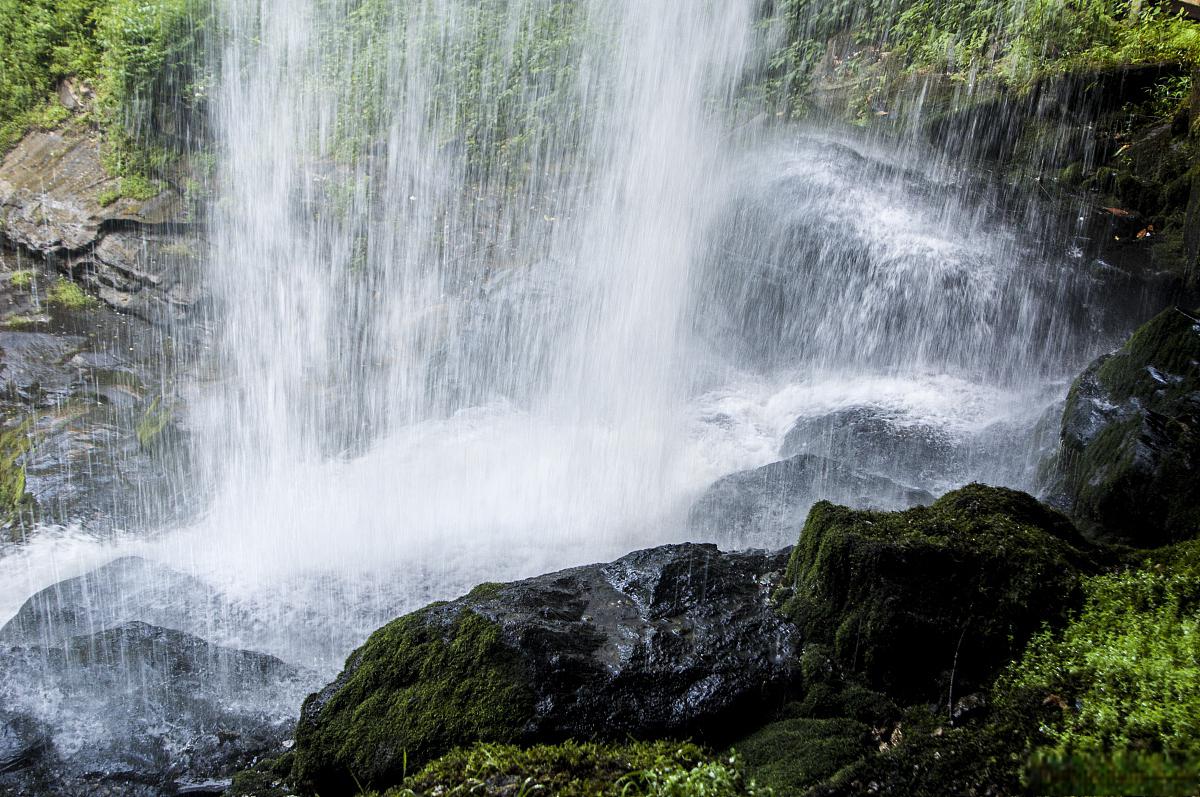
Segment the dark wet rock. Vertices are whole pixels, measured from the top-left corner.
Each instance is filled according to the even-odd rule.
[[[785,457],[803,453],[835,458],[860,470],[889,476],[925,481],[936,478],[944,478],[961,465],[961,454],[955,448],[955,442],[946,430],[924,423],[912,422],[901,415],[879,407],[857,406],[841,409],[824,415],[799,418],[785,437],[780,453]]]
[[[787,552],[724,554],[711,545],[684,544],[639,551],[609,564],[580,567],[511,584],[482,585],[458,601],[432,605],[384,626],[348,659],[346,668],[335,681],[306,701],[297,730],[294,772],[303,788],[326,795],[352,791],[356,782],[376,788],[400,781],[405,766],[416,768],[456,746],[478,740],[516,742],[692,736],[723,738],[741,732],[789,686],[797,638],[793,627],[776,615],[769,598]]]
[[[29,445],[18,461],[32,508],[21,512],[19,522],[9,522],[8,538],[18,540],[39,521],[54,523],[84,522],[91,530],[104,530],[119,523],[126,528],[155,525],[180,517],[193,507],[182,503],[175,487],[187,479],[187,435],[179,419],[179,402],[170,380],[172,342],[143,320],[116,312],[104,304],[77,293],[78,305],[69,307],[52,299],[65,281],[28,257],[0,256],[0,412],[9,431],[20,427]]]
[[[1162,545],[1200,536],[1200,494],[1196,489],[1196,475],[1200,467],[1200,321],[1195,314],[1169,308],[1137,330],[1120,350],[1095,360],[1072,385],[1062,417],[1061,446],[1057,461],[1051,465],[1067,508],[1089,528],[1103,537],[1141,547]]]
[[[0,774],[15,772],[33,766],[46,748],[48,742],[45,730],[29,716],[0,711]]]
[[[1079,601],[1079,575],[1092,569],[1087,544],[1066,518],[1022,492],[971,484],[944,496],[930,506],[889,513],[861,511],[822,502],[813,507],[791,557],[780,596],[785,614],[796,622],[807,640],[832,645],[835,663],[902,702],[947,701],[985,686],[1044,623],[1059,620]]]
[[[154,625],[193,630],[211,628],[230,612],[214,589],[196,579],[140,557],[123,557],[78,577],[59,582],[30,597],[11,620],[0,629],[0,645],[58,647],[81,635],[104,630],[134,621],[143,621]]]
[[[270,655],[216,646],[190,634],[132,621],[98,633],[73,637],[53,647],[16,647],[0,652],[0,664],[7,675],[0,691],[6,703],[46,713],[42,720],[52,741],[55,760],[23,776],[30,792],[77,797],[113,794],[172,795],[187,787],[194,793],[214,793],[214,780],[225,780],[263,755],[281,753],[293,727],[288,717],[278,716],[276,706],[295,704],[303,692],[306,675]],[[194,791],[207,781],[209,792]]]
[[[755,469],[725,476],[712,485],[693,506],[689,514],[689,526],[696,534],[723,542],[776,547],[794,541],[810,507],[818,500],[830,500],[862,508],[893,509],[933,502],[933,496],[923,490],[908,487],[881,476],[861,471],[830,459],[810,454],[796,454],[790,458]]]

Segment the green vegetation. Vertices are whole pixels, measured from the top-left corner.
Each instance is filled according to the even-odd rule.
[[[402,785],[386,792],[384,797],[423,797],[427,795],[485,795],[506,796],[549,794],[567,797],[765,797],[770,793],[746,779],[736,758],[713,760],[712,754],[693,744],[665,741],[607,745],[569,741],[561,744],[523,748],[511,745],[481,744],[456,750],[428,764],[419,773],[406,779]]]
[[[174,163],[176,140],[186,136],[186,126],[197,124],[206,79],[201,64],[204,32],[211,26],[209,4],[200,0],[0,0],[0,154],[7,150],[30,128],[51,128],[62,124],[72,113],[60,101],[57,89],[62,82],[73,77],[72,93],[86,119],[103,130],[107,140],[106,165],[114,175],[124,176],[122,196],[145,195],[152,180],[164,176]]]
[[[987,683],[1003,663],[1016,655],[1044,620],[1059,616],[1075,602],[1079,569],[1087,566],[1084,543],[1067,519],[1023,493],[975,484],[947,494],[932,505],[899,512],[858,511],[824,502],[814,505],[790,559],[780,594],[782,612],[798,624],[807,640],[832,645],[835,660],[850,672],[862,673],[869,684],[903,700],[945,697]]]
[[[95,298],[85,293],[78,284],[64,277],[60,277],[57,281],[50,286],[47,295],[47,301],[50,305],[64,310],[77,312],[94,307],[97,302]]]
[[[32,500],[26,492],[26,473],[21,460],[28,451],[30,446],[29,434],[32,422],[27,420],[14,426],[0,429],[0,525],[8,526],[16,520],[22,508]]]
[[[24,289],[32,286],[35,275],[35,271],[31,269],[23,269],[11,273],[9,280],[11,285],[16,288]]]
[[[1190,68],[1200,65],[1200,27],[1158,5],[1130,0],[1033,0],[1024,4],[998,0],[871,0],[825,3],[814,0],[780,0],[767,24],[782,31],[781,45],[771,59],[763,89],[780,110],[790,113],[802,112],[813,74],[825,61],[831,41],[838,52],[836,69],[842,78],[863,80],[878,89],[882,80],[919,72],[939,72],[958,82],[993,81],[1023,89],[1046,77],[1149,64],[1170,66],[1173,74],[1166,75],[1155,90],[1159,101],[1179,103],[1190,87]]]
[[[296,735],[294,776],[300,786],[321,794],[346,793],[356,786],[386,786],[400,782],[408,770],[417,768],[461,745],[475,741],[518,742],[533,711],[531,691],[517,656],[501,639],[498,626],[468,608],[455,613],[436,604],[398,619],[375,632],[347,661],[347,669],[329,695],[314,695],[306,701]]]
[[[460,155],[463,166],[474,180],[518,181],[553,136],[573,136],[583,117],[585,105],[582,97],[573,104],[563,97],[573,87],[573,74],[579,65],[584,14],[575,2],[559,2],[523,9],[504,0],[484,0],[459,6],[453,29],[418,4],[399,4],[386,0],[358,0],[344,23],[322,35],[328,46],[323,73],[315,89],[336,93],[343,101],[333,136],[325,145],[342,160],[353,161],[363,154],[381,130],[391,124],[410,98],[387,93],[385,80],[389,69],[420,68],[435,76],[432,94],[420,98],[436,128],[426,131],[443,151]],[[578,107],[574,120],[562,121],[559,108]]]
[[[144,412],[136,427],[136,435],[140,446],[144,451],[152,448],[160,438],[173,416],[173,408],[156,397]]]
[[[1086,601],[1080,614],[1060,632],[1045,630],[1033,639],[1021,660],[1002,679],[1001,691],[1033,690],[1061,708],[1056,721],[1041,726],[1045,754],[1062,759],[1081,754],[1103,757],[1119,753],[1158,753],[1177,762],[1200,762],[1200,579],[1200,542],[1189,542],[1155,554],[1140,567],[1085,580]]]

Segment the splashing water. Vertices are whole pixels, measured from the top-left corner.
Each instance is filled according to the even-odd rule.
[[[945,173],[883,144],[824,132],[768,129],[744,88],[768,49],[751,0],[646,3],[436,0],[403,5],[375,0],[231,0],[225,11],[220,85],[213,110],[220,166],[203,278],[214,301],[210,357],[219,378],[195,381],[188,394],[198,486],[214,496],[203,515],[184,528],[100,541],[72,529],[46,533],[0,562],[0,611],[9,616],[36,589],[131,553],[195,576],[222,594],[208,616],[177,621],[213,642],[276,654],[326,680],[367,633],[405,609],[463,592],[477,582],[511,579],[686,537],[687,508],[715,478],[775,461],[795,421],[864,406],[902,424],[935,428],[962,452],[954,467],[888,474],[934,492],[974,479],[1032,487],[1028,452],[1034,423],[1097,344],[1086,319],[1056,309],[1087,303],[1089,286],[1065,260],[1048,259]]]

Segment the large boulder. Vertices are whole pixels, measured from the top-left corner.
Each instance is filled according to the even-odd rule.
[[[1095,360],[1078,378],[1071,389],[1062,418],[1061,447],[1056,467],[1065,504],[1081,522],[1103,537],[1141,547],[1157,546],[1200,536],[1200,494],[1195,477],[1200,466],[1200,320],[1193,314],[1169,308],[1138,329],[1120,350]]]
[[[351,793],[357,788],[387,786],[454,747],[476,741],[517,742],[693,736],[722,739],[746,728],[789,687],[796,629],[777,615],[769,599],[786,559],[786,552],[721,554],[713,545],[683,544],[635,552],[609,564],[589,565],[509,584],[483,585],[457,601],[432,605],[389,623],[352,654],[339,678],[305,702],[296,735],[294,776],[302,789],[319,794]]]
[[[923,490],[909,487],[882,476],[864,472],[831,459],[806,453],[802,453],[755,469],[728,474],[710,486],[693,505],[689,513],[689,527],[694,535],[730,546],[776,547],[790,543],[812,505],[818,500],[825,499],[863,508],[882,509],[904,508],[933,501],[933,496]]]
[[[0,693],[4,705],[36,717],[46,736],[32,732],[28,726],[15,726],[11,745],[16,794],[34,793],[55,797],[88,797],[106,795],[220,794],[234,772],[251,764],[260,755],[281,753],[293,725],[280,706],[295,705],[304,691],[308,676],[273,656],[218,646],[183,632],[133,621],[99,632],[71,637],[49,647],[27,646],[0,649],[0,668],[5,674]]]
[[[909,478],[923,483],[953,473],[956,467],[961,467],[962,453],[956,450],[955,441],[947,431],[931,424],[913,420],[898,412],[875,406],[851,406],[821,415],[798,418],[785,437],[780,454],[785,457],[803,453],[836,458],[854,465],[858,469],[895,478]]]
[[[210,632],[231,619],[232,609],[212,587],[193,577],[139,557],[127,555],[79,576],[58,582],[32,595],[0,630],[0,645],[49,648],[63,646],[73,638],[136,621],[194,632]]]
[[[806,639],[831,645],[837,663],[901,701],[947,701],[988,683],[1044,622],[1058,620],[1077,600],[1079,572],[1090,565],[1086,543],[1066,518],[1022,492],[974,484],[947,494],[930,506],[889,513],[855,510],[823,501],[813,507],[789,562],[780,596],[783,612],[799,626]]]

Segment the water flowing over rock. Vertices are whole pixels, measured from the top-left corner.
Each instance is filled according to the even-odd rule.
[[[858,507],[884,510],[908,507],[933,501],[934,496],[925,491],[900,484],[885,477],[862,471],[835,460],[808,454],[797,454],[788,459],[723,477],[705,491],[689,511],[689,527],[695,532],[728,545],[779,546],[794,540],[796,530],[802,526],[811,506],[819,500],[829,500]]]
[[[961,454],[955,451],[955,442],[947,431],[927,423],[912,422],[878,407],[848,407],[822,416],[798,419],[785,437],[780,454],[785,457],[800,453],[839,458],[861,470],[898,478],[908,474],[924,481],[961,469]]]
[[[336,793],[362,785],[382,786],[399,781],[405,767],[414,768],[460,744],[476,740],[511,741],[699,735],[714,739],[728,738],[785,690],[792,676],[791,658],[799,641],[792,626],[775,614],[768,599],[783,566],[787,552],[723,554],[711,545],[685,544],[638,551],[609,564],[585,566],[509,584],[484,584],[457,601],[433,605],[381,628],[350,659],[338,679],[306,701],[297,733],[295,774],[301,783],[319,793]]]
[[[0,645],[56,647],[77,636],[99,632],[134,621],[181,629],[201,629],[212,626],[228,614],[228,610],[214,590],[196,579],[139,557],[123,557],[78,577],[60,582],[30,597],[12,619],[0,629]]]
[[[1196,476],[1200,463],[1200,317],[1179,309],[1167,309],[1136,331],[1120,350],[1095,360],[1073,384],[1062,416],[1061,449],[1051,468],[1056,471],[1068,508],[1100,534],[1138,547],[1150,547],[1200,536],[1200,498],[1196,490]]]

